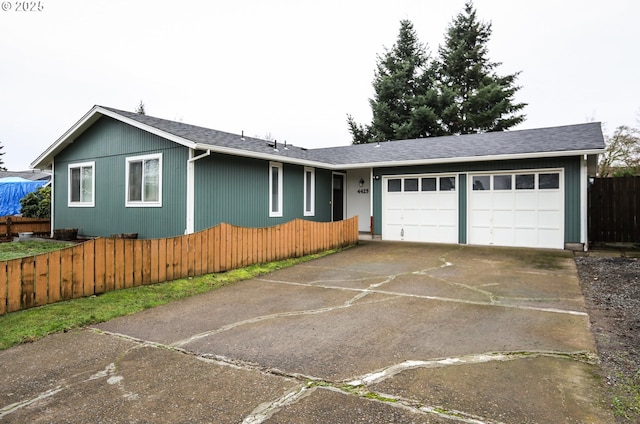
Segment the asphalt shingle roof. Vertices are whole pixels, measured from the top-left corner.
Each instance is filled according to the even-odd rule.
[[[286,158],[320,162],[336,166],[344,165],[367,164],[412,161],[455,161],[462,158],[466,159],[535,154],[570,152],[604,149],[605,145],[600,122],[589,123],[545,128],[426,138],[347,146],[309,149],[288,145],[286,149],[282,143],[277,144],[278,151],[274,150],[273,142],[186,124],[106,107],[103,108],[136,121],[203,146],[214,146]]]

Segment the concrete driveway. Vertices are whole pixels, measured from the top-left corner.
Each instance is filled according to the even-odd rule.
[[[211,292],[78,331],[54,335],[37,342],[0,352],[0,422],[85,423],[413,423],[613,423],[604,398],[594,345],[571,254],[565,252],[379,242],[368,241],[346,251]]]

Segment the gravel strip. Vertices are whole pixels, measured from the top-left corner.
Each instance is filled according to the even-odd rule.
[[[635,379],[635,385],[640,383],[640,259],[628,257],[598,257],[590,255],[575,257],[581,287],[590,317],[592,331],[594,335],[602,367],[607,383],[610,387],[612,395],[618,392],[623,381],[627,383]],[[636,422],[639,417],[631,418],[631,421],[618,416],[618,423]]]

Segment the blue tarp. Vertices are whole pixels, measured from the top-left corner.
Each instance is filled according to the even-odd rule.
[[[8,177],[6,178],[0,178],[0,216],[3,216],[19,214],[21,209],[20,200],[26,195],[35,191],[46,184],[48,181],[37,180],[39,181],[33,181],[17,177]]]

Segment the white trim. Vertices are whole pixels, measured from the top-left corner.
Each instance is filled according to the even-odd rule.
[[[304,167],[304,176],[303,180],[304,184],[304,191],[303,206],[304,216],[315,216],[315,168],[309,167]],[[308,184],[307,177],[308,174],[310,174],[310,184]],[[307,210],[307,203],[310,203],[310,208],[311,209]],[[310,194],[308,191],[306,186],[310,186]]]
[[[202,154],[194,157],[196,151],[193,149],[189,149],[189,159],[187,160],[186,201],[186,223],[185,234],[192,234],[195,230],[195,161],[201,159],[210,155],[211,151],[209,150]]]
[[[55,227],[56,229],[55,220],[55,185],[53,183],[55,176],[55,164],[53,161],[51,164],[51,170],[52,170],[50,183],[51,191],[50,220],[51,220],[50,233],[50,237],[53,238],[54,232]]]
[[[162,207],[162,187],[163,173],[162,171],[163,153],[157,153],[153,154],[126,157],[125,162],[125,207]],[[133,162],[143,161],[157,159],[158,159],[158,201],[129,201],[129,175],[130,163]],[[142,180],[142,185],[141,189],[145,188]],[[142,198],[144,198],[144,193],[141,193]]]
[[[75,208],[78,207],[95,207],[96,190],[95,183],[95,176],[96,172],[95,161],[87,161],[89,162],[73,163],[69,164],[67,168],[67,198],[68,202],[66,206]],[[77,169],[80,168],[80,191],[79,195],[81,199],[82,185],[82,168],[91,168],[91,200],[87,202],[80,201],[72,201],[71,172],[72,169]]]
[[[342,216],[342,220],[346,219],[347,211],[347,191],[346,187],[347,181],[347,174],[344,172],[336,172],[332,172],[331,187],[332,187],[331,194],[331,200],[333,203],[334,199],[333,195],[334,193],[334,188],[333,184],[335,175],[342,175],[342,201],[343,205]],[[331,209],[331,218],[332,222],[336,219],[333,215],[334,208],[332,202]]]
[[[594,149],[592,150],[566,151],[529,153],[502,155],[491,155],[467,157],[453,157],[429,159],[398,160],[394,161],[369,162],[363,163],[335,164],[323,164],[322,167],[326,169],[335,169],[344,170],[362,168],[367,168],[400,167],[418,165],[447,164],[468,163],[490,161],[498,161],[522,159],[551,158],[549,157],[574,157],[578,155],[603,153],[605,149]]]
[[[268,171],[269,175],[269,217],[283,217],[283,164],[280,162],[269,162],[269,167]],[[278,169],[277,194],[277,205],[273,205],[273,170],[274,168]],[[278,207],[274,211],[274,206]]]

